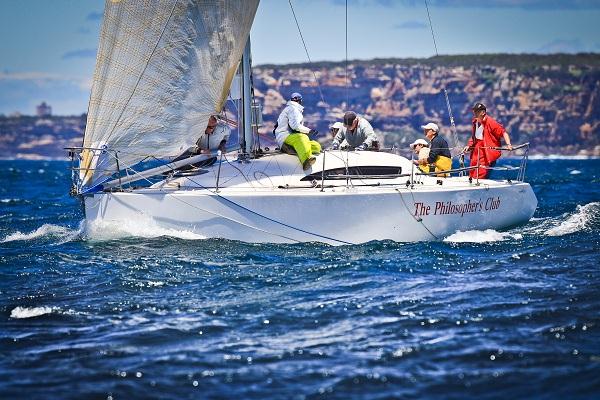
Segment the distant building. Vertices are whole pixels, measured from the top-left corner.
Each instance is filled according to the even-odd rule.
[[[50,105],[46,104],[46,102],[42,102],[41,104],[36,107],[36,113],[38,117],[47,117],[51,116],[52,112],[52,109]]]

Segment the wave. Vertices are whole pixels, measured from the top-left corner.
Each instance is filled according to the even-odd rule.
[[[531,160],[594,160],[600,158],[600,157],[591,155],[572,155],[550,154],[546,155],[542,154],[537,154],[533,155],[529,155],[528,158]],[[519,157],[514,157],[517,158]]]
[[[514,239],[519,240],[523,238],[522,234],[518,233],[500,232],[490,229],[482,231],[477,230],[463,231],[458,231],[442,240],[445,242],[460,243],[475,243],[494,242]]]
[[[27,200],[18,198],[2,198],[4,199],[0,199],[0,203],[7,204],[12,204],[10,205],[19,204],[31,204],[31,202]]]
[[[554,219],[553,223],[559,222],[559,224],[548,229],[544,233],[549,236],[561,236],[589,229],[600,221],[600,202],[593,202],[583,205],[578,205],[574,213],[564,220]],[[564,214],[563,217],[567,216],[569,214]]]
[[[19,319],[31,318],[36,317],[43,315],[52,313],[53,308],[49,307],[19,307],[21,306],[15,308],[11,311],[10,318]]]
[[[51,224],[45,224],[33,231],[28,233],[24,233],[17,231],[8,235],[0,241],[0,243],[4,243],[16,241],[28,241],[46,237],[57,238],[59,239],[59,244],[75,240],[80,237],[82,230],[82,226],[80,225],[79,229],[72,229],[67,227]]]
[[[87,221],[85,224],[85,235],[86,239],[96,241],[104,241],[131,237],[154,238],[165,236],[189,240],[203,240],[207,237],[190,231],[184,230],[171,229],[158,226],[154,220],[147,218],[138,218],[125,222],[121,221],[117,222],[103,221]]]

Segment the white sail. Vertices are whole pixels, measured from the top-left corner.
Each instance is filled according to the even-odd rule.
[[[148,157],[162,158],[175,155],[193,145],[205,128],[210,115],[221,111],[249,34],[259,0],[106,0],[83,147],[88,149],[82,152],[80,178],[82,187],[91,187],[105,180],[117,171],[116,152],[120,169],[133,165]]]

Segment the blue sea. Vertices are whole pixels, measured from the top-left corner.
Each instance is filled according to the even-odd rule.
[[[459,232],[439,242],[410,243],[374,242],[361,245],[334,247],[322,244],[252,244],[216,239],[200,239],[188,233],[134,225],[106,231],[100,240],[86,238],[82,230],[83,211],[77,199],[69,196],[70,178],[69,163],[57,161],[0,161],[0,398],[47,399],[234,399],[423,399],[507,399],[512,398],[583,399],[600,398],[600,160],[539,159],[529,161],[527,177],[540,201],[534,217],[528,224],[506,231]]]

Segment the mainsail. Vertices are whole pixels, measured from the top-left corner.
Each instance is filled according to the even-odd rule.
[[[206,127],[210,115],[220,112],[226,100],[230,85],[240,60],[260,0],[106,0],[105,10],[89,107],[80,168],[81,188],[95,186],[114,174],[118,169],[133,165],[148,157],[163,158],[175,155],[192,146]]]

